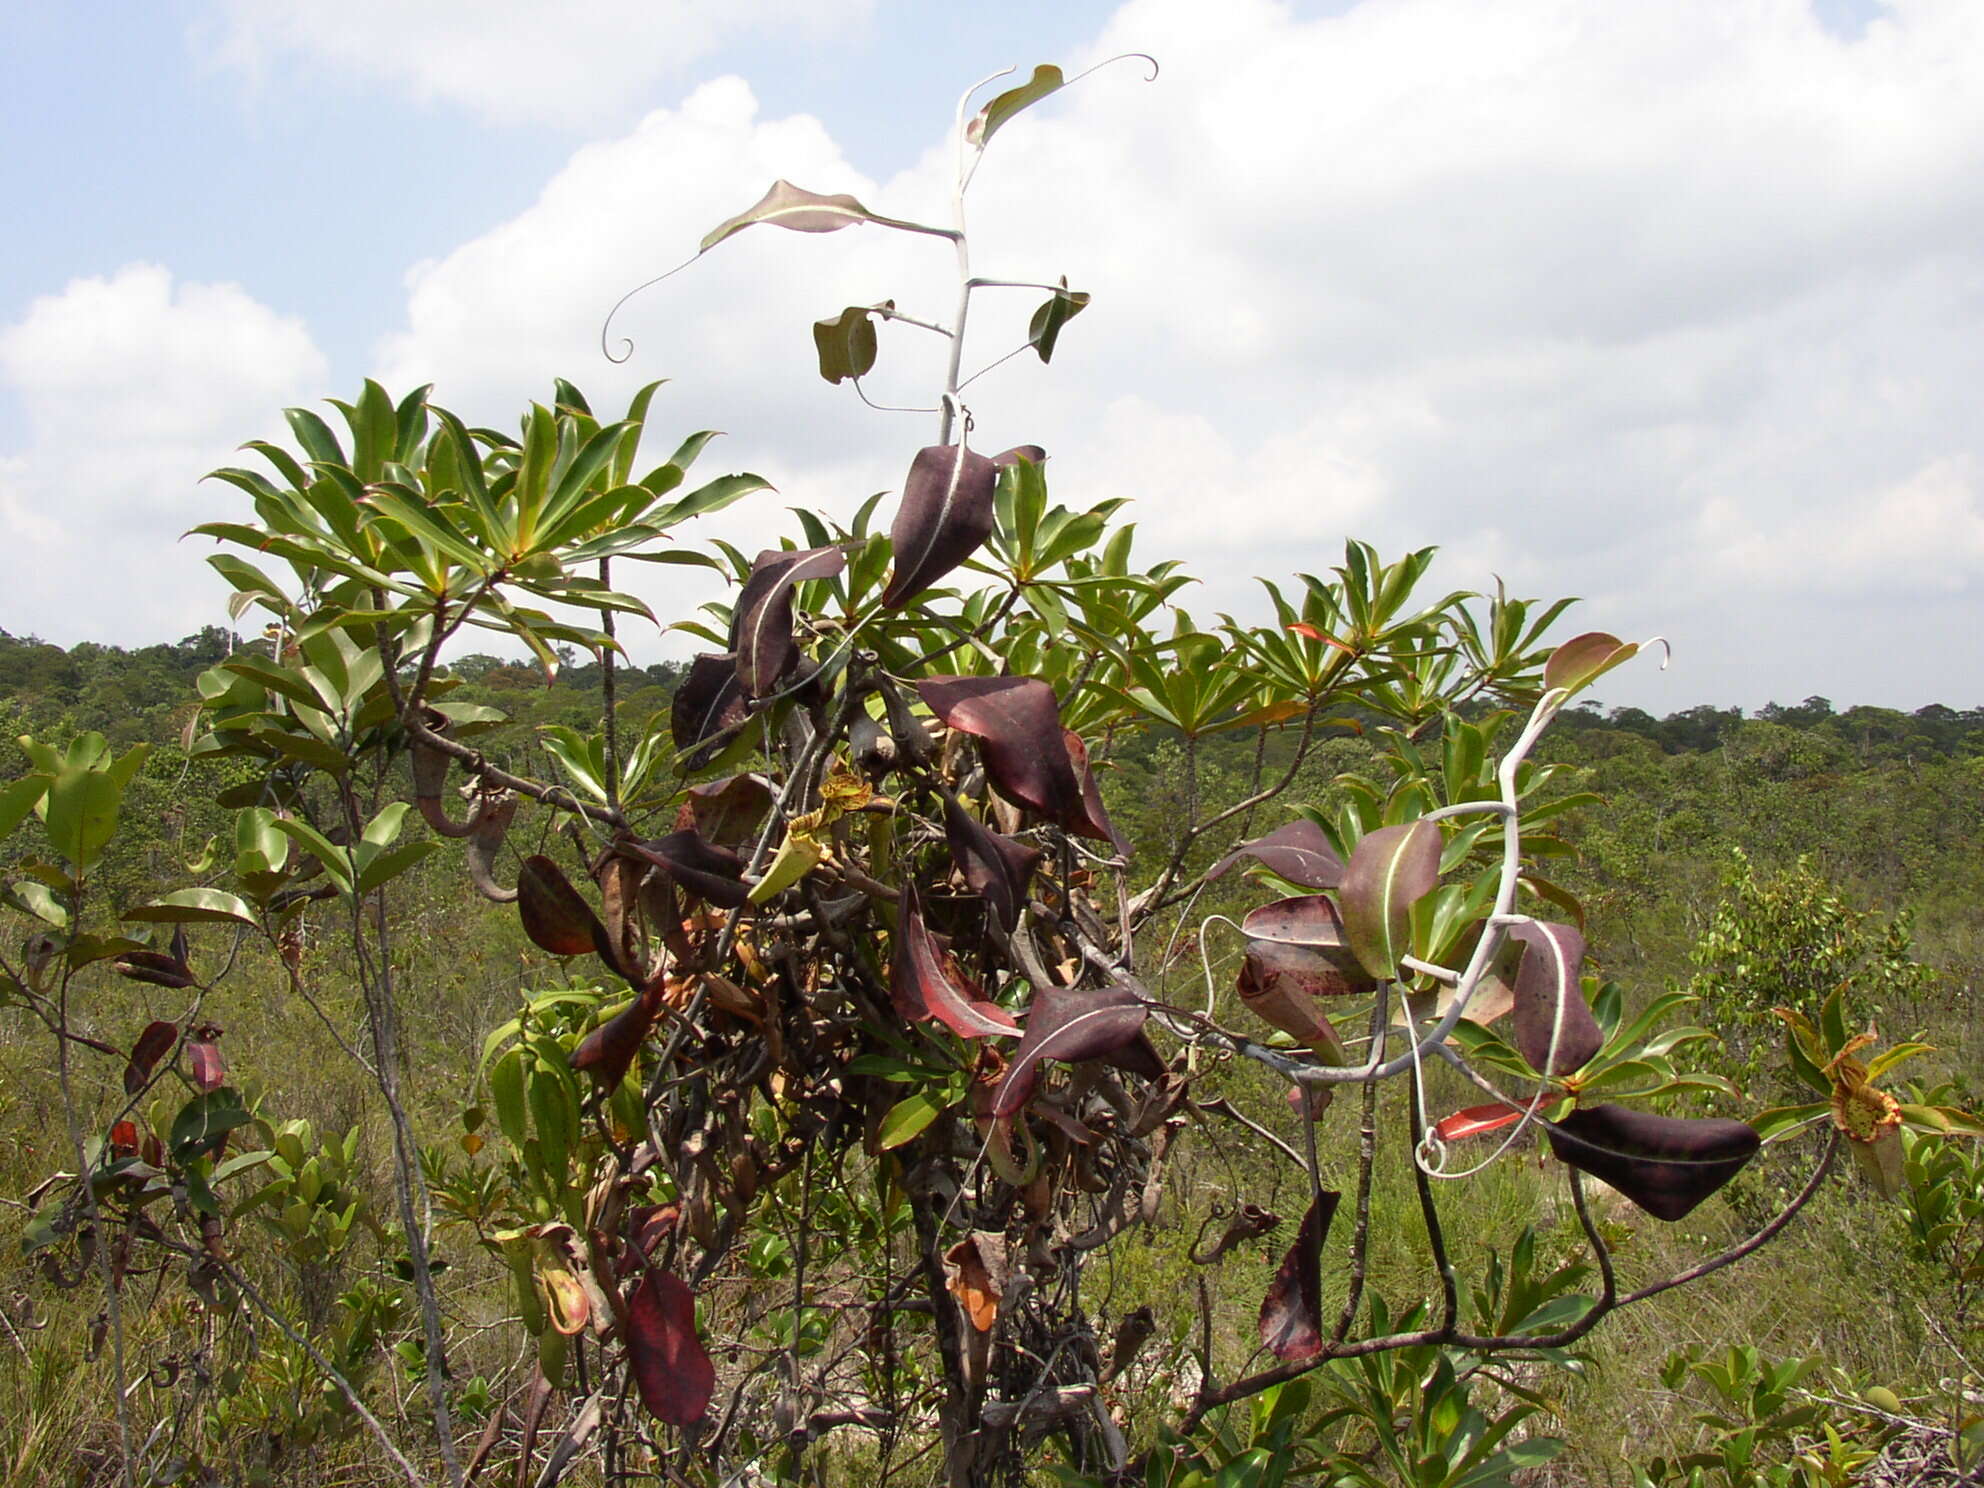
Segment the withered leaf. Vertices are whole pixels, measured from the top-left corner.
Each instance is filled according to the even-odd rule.
[[[693,658],[672,699],[670,717],[671,739],[683,756],[682,767],[691,771],[703,768],[718,756],[736,728],[749,717],[748,700],[738,674],[735,653],[702,653]]]

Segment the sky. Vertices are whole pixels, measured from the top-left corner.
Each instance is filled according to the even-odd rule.
[[[355,393],[366,376],[504,426],[564,375],[606,411],[656,377],[655,443],[721,428],[697,471],[756,470],[778,488],[707,527],[751,551],[795,530],[789,506],[843,513],[899,482],[935,418],[871,411],[814,371],[810,323],[881,298],[947,320],[955,290],[948,244],[867,227],[822,237],[753,229],[629,302],[613,326],[634,343],[624,366],[600,354],[605,311],[782,177],[898,217],[948,223],[956,97],[986,73],[1149,52],[1162,72],[1118,61],[1017,118],[994,140],[968,198],[975,272],[1070,284],[1094,296],[1047,366],[1015,357],[967,390],[979,446],[1044,445],[1057,502],[1129,498],[1143,558],[1182,557],[1201,582],[1178,597],[1198,618],[1266,616],[1255,577],[1328,571],[1354,536],[1390,555],[1437,543],[1433,588],[1582,596],[1565,625],[1671,641],[1672,665],[1637,664],[1604,680],[1602,701],[1668,712],[1702,703],[1984,704],[1984,7],[1971,0],[1332,0],[1141,0],[956,6],[893,0],[606,0],[556,9],[520,0],[180,0],[143,6],[8,6],[0,20],[0,189],[13,208],[0,270],[0,630],[57,641],[145,645],[226,621],[226,591],[189,526],[247,515],[233,488],[199,479],[246,439],[282,437],[282,408]],[[941,342],[897,326],[865,386],[876,402],[926,405],[941,380]],[[1021,345],[1037,294],[985,292],[973,307],[969,366]],[[640,592],[668,620],[714,592],[661,568]],[[640,660],[684,654],[682,636],[631,636]]]

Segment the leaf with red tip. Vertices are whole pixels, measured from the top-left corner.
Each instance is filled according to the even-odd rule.
[[[219,1029],[201,1029],[194,1038],[188,1041],[187,1052],[192,1081],[200,1091],[213,1091],[225,1083],[225,1067],[216,1042]]]
[[[1608,1103],[1577,1110],[1545,1129],[1555,1156],[1610,1185],[1652,1216],[1669,1222],[1681,1219],[1737,1175],[1761,1147],[1759,1134],[1745,1123],[1725,1118],[1681,1118],[1664,1116]]]
[[[632,849],[669,874],[683,890],[725,908],[736,908],[747,902],[751,887],[743,882],[744,861],[734,852],[707,842],[694,829],[675,832],[659,839],[634,843]]]
[[[1255,940],[1247,945],[1237,983],[1240,998],[1251,1012],[1275,1028],[1289,1034],[1331,1064],[1345,1064],[1345,1049],[1338,1034],[1316,1003],[1317,997],[1348,990],[1340,968],[1323,954],[1307,947]]]
[[[1382,981],[1396,976],[1400,958],[1410,951],[1410,910],[1416,901],[1432,890],[1438,878],[1442,841],[1438,826],[1425,820],[1371,831],[1358,843],[1344,871],[1340,894],[1341,910],[1349,943],[1368,971]]]
[[[979,996],[979,989],[964,979],[924,922],[920,901],[913,883],[904,885],[891,969],[891,993],[896,1008],[909,1022],[924,1021],[934,1017],[963,1038],[1018,1035],[1020,1025],[1003,1009]]]
[[[718,756],[735,731],[749,716],[748,701],[739,677],[734,653],[702,653],[693,658],[671,701],[670,724],[672,742],[683,755],[682,768],[689,771],[702,768]]]
[[[1336,888],[1342,881],[1345,868],[1320,826],[1304,817],[1243,845],[1220,861],[1208,874],[1208,880],[1223,877],[1243,857],[1252,857],[1284,879],[1314,889]]]
[[[1440,1120],[1433,1128],[1434,1134],[1443,1141],[1456,1141],[1497,1131],[1514,1124],[1522,1119],[1523,1111],[1498,1103],[1493,1103],[1462,1109]]]
[[[844,549],[832,545],[798,551],[770,549],[760,552],[736,602],[730,636],[738,679],[746,694],[756,699],[773,691],[799,655],[792,633],[794,588],[802,582],[830,577],[845,570],[848,558]]]
[[[694,1297],[687,1285],[668,1272],[650,1269],[628,1302],[628,1353],[642,1405],[659,1420],[671,1425],[686,1426],[704,1418],[715,1384],[714,1368],[696,1333]]]
[[[550,954],[563,957],[583,954],[608,945],[605,929],[595,912],[551,859],[540,854],[524,858],[519,873],[517,902],[523,927],[530,940]]]
[[[1581,991],[1580,974],[1585,946],[1583,935],[1570,926],[1533,921],[1510,930],[1510,938],[1524,945],[1514,984],[1513,1034],[1516,1047],[1532,1068],[1551,1076],[1564,1075],[1581,1067],[1599,1053],[1605,1039]],[[1555,1032],[1556,1056],[1547,1068]]]
[[[888,607],[899,606],[923,591],[975,553],[993,531],[997,468],[989,458],[960,446],[942,445],[923,448],[914,458],[890,532],[894,568],[881,602]]]
[[[1313,1358],[1323,1349],[1322,1316],[1321,1252],[1341,1195],[1325,1190],[1318,1192],[1304,1218],[1295,1242],[1286,1254],[1263,1301],[1258,1322],[1260,1341],[1279,1359],[1292,1362]]]
[[[1076,835],[1109,842],[1120,856],[1128,857],[1131,847],[1113,825],[1106,814],[1095,774],[1089,763],[1086,745],[1079,735],[1070,730],[1063,730],[1063,740],[1071,765],[1079,784],[1080,808],[1062,818],[1059,824]]]
[[[677,830],[696,829],[706,841],[721,846],[735,846],[756,837],[774,800],[772,791],[758,776],[741,774],[690,787],[674,824]]]
[[[1049,683],[1034,677],[999,677],[937,676],[918,681],[917,693],[944,725],[980,738],[988,776],[1004,796],[1066,826],[1069,816],[1084,818],[1081,786],[1065,743],[1057,699]]]
[[[178,1029],[175,1023],[160,1020],[152,1022],[143,1030],[132,1048],[123,1078],[124,1089],[127,1095],[136,1094],[144,1088],[157,1061],[174,1047],[178,1038]]]
[[[947,797],[944,804],[946,838],[954,861],[967,886],[984,900],[995,920],[1010,934],[1017,926],[1029,882],[1042,857],[1042,851],[995,832],[967,812],[954,798]]]
[[[1028,1012],[1023,1037],[995,1094],[991,1112],[996,1119],[1015,1114],[1030,1097],[1037,1078],[1037,1064],[1045,1058],[1074,1063],[1121,1051],[1137,1041],[1149,1012],[1146,1004],[1120,984],[1085,992],[1056,986],[1038,991]]]

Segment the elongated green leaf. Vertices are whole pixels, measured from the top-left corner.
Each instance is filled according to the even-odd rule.
[[[197,887],[172,891],[151,902],[126,911],[121,918],[135,921],[177,923],[202,922],[228,922],[254,926],[259,923],[251,907],[240,896],[218,889]]]
[[[879,1127],[877,1146],[882,1150],[889,1150],[907,1143],[924,1130],[943,1112],[945,1106],[927,1092],[917,1091],[901,1100],[884,1115]]]

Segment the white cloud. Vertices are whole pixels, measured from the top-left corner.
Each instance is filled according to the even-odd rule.
[[[416,97],[462,106],[489,122],[585,126],[618,119],[721,45],[743,38],[784,33],[820,38],[865,23],[874,0],[591,0],[581,7],[556,7],[529,0],[246,0],[214,0],[202,33],[213,59],[260,79],[278,58],[319,65],[408,88]]]
[[[1823,29],[1804,0],[1685,0],[1650,8],[1565,0],[1368,0],[1338,16],[1306,19],[1269,0],[1130,0],[1092,49],[1155,51],[1166,71],[1147,88],[1130,66],[1105,70],[1002,132],[973,192],[974,263],[981,273],[1071,280],[1097,294],[1047,370],[1022,357],[971,389],[988,448],[1030,439],[1052,450],[1057,499],[1138,498],[1137,518],[1210,579],[1194,609],[1249,606],[1242,574],[1328,568],[1349,532],[1387,549],[1445,543],[1444,585],[1488,584],[1490,563],[1520,592],[1586,594],[1585,624],[1675,638],[1676,669],[1616,689],[1652,706],[1848,692],[1846,665],[1875,702],[1970,701],[1984,689],[1984,663],[1931,671],[1904,642],[1928,555],[1942,606],[1974,607],[1974,474],[1984,454],[1973,398],[1984,377],[1984,11],[1969,0],[1896,0],[1852,41]],[[407,320],[383,358],[398,382],[438,377],[441,397],[505,415],[555,371],[622,392],[633,374],[677,376],[662,408],[736,433],[727,462],[756,464],[796,501],[841,509],[897,477],[928,422],[872,414],[811,376],[807,323],[848,303],[891,295],[921,314],[947,315],[944,245],[865,229],[813,240],[756,228],[637,301],[622,322],[639,347],[626,372],[605,369],[592,339],[604,307],[782,175],[905,216],[945,211],[944,148],[888,183],[862,181],[813,119],[759,119],[747,88],[732,78],[576,154],[529,211],[412,275]],[[886,331],[875,397],[927,402],[936,349],[902,329]],[[973,364],[1023,337],[1029,296],[975,309]]]
[[[189,526],[220,514],[230,503],[198,480],[227,458],[244,436],[280,434],[280,407],[318,395],[325,379],[325,362],[303,325],[264,306],[235,284],[176,283],[165,267],[134,263],[105,278],[84,278],[32,302],[18,321],[0,330],[0,385],[20,404],[26,431],[21,449],[0,454],[0,525],[12,555],[4,625],[16,634],[34,632],[61,642],[175,638],[208,623],[223,623],[225,589],[203,564],[206,541],[176,542]]]

